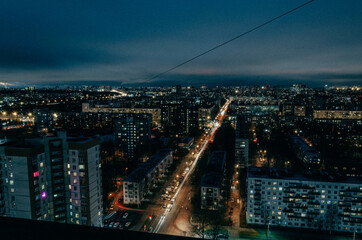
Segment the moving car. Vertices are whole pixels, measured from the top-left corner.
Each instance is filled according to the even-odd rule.
[[[172,204],[168,204],[167,211],[171,211],[173,205]]]

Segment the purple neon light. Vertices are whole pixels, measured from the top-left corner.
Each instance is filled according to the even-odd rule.
[[[44,192],[41,194],[41,198],[46,198],[47,194],[46,196],[46,192]]]

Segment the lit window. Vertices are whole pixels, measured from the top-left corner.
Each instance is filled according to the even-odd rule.
[[[37,171],[33,173],[33,177],[36,178],[34,177],[39,177],[39,171]]]
[[[15,192],[14,188],[11,188],[11,192],[14,193]]]
[[[14,181],[12,180],[10,180],[10,185],[14,185]]]

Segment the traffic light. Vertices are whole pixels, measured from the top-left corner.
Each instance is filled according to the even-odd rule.
[[[152,215],[150,215],[149,218],[149,220],[152,220]]]

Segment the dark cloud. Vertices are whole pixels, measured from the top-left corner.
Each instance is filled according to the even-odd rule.
[[[300,0],[252,1],[192,1],[172,2],[164,0],[152,1],[124,1],[120,0],[98,1],[75,0],[71,1],[58,1],[40,0],[36,1],[14,0],[15,1],[0,1],[0,81],[16,82],[22,80],[28,82],[67,81],[88,79],[96,81],[104,79],[117,80],[121,79],[124,83],[139,83],[202,52],[300,4]],[[362,71],[361,15],[362,1],[358,0],[343,1],[335,0],[316,1],[294,13],[178,69],[153,83],[161,84],[165,81],[171,81],[176,75],[193,77],[175,80],[190,84],[202,75],[201,81],[214,83],[219,76],[244,76],[242,82],[250,78],[268,81],[281,81],[285,78],[303,81],[330,81],[351,83],[360,81],[352,76]]]
[[[159,80],[125,84],[125,86],[170,86],[177,85],[198,87],[205,84],[211,87],[220,86],[237,86],[260,85],[265,85],[269,84],[273,86],[278,85],[285,85],[289,86],[294,83],[305,83],[311,87],[321,87],[326,84],[343,85],[358,85],[362,83],[362,72],[358,73],[352,74],[328,73],[330,74],[302,74],[294,75],[296,74],[288,75],[289,74],[281,75],[246,75],[238,74],[240,75],[220,74],[208,75],[196,74],[172,74]]]
[[[58,44],[46,44],[42,45],[38,45],[26,46],[22,45],[12,46],[0,45],[0,69],[31,70],[35,71],[44,69],[46,70],[72,68],[100,63],[105,64],[110,63],[108,64],[120,63],[126,61],[131,61],[130,57],[119,54],[114,54],[100,50],[100,49],[83,46],[79,47],[70,45]]]

